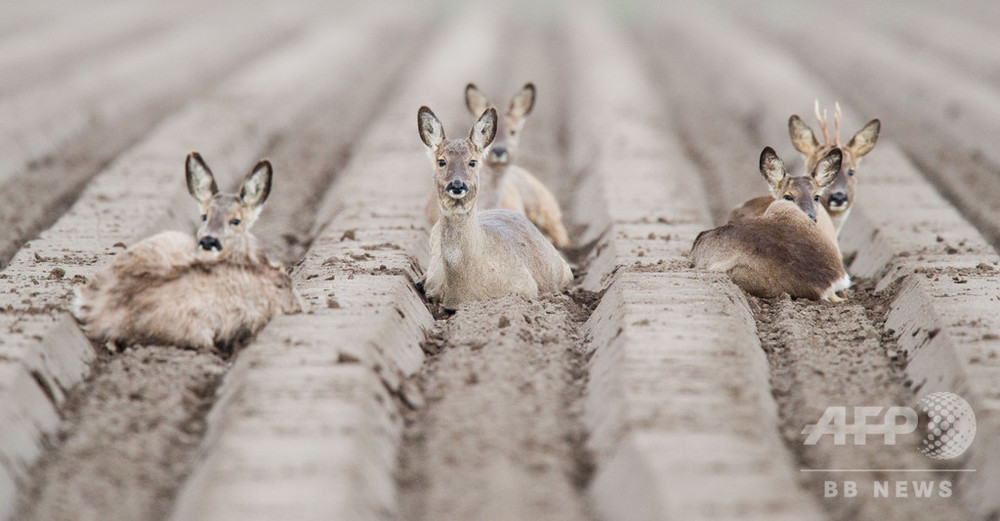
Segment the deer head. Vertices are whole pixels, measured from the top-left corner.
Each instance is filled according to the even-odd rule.
[[[842,155],[840,149],[834,148],[828,151],[816,164],[808,175],[794,176],[789,174],[783,162],[772,147],[765,147],[761,153],[759,166],[761,174],[769,184],[775,200],[786,200],[795,203],[813,222],[817,222],[817,210],[815,205],[820,202],[823,191],[832,184],[841,167]]]
[[[234,260],[251,255],[254,249],[254,240],[249,230],[259,215],[271,189],[272,167],[269,161],[261,160],[245,178],[238,194],[220,193],[213,175],[199,153],[193,151],[186,159],[186,179],[189,192],[199,204],[201,219],[196,235],[199,252],[212,255],[216,258]]]
[[[497,128],[497,114],[495,109],[489,107],[480,117],[474,125],[468,138],[457,140],[446,139],[442,123],[430,109],[425,106],[418,110],[418,132],[434,165],[434,180],[442,215],[466,214],[474,207],[478,190],[483,157],[486,150],[493,141]]]
[[[532,83],[527,83],[519,92],[514,95],[506,112],[499,117],[495,139],[487,157],[487,161],[490,166],[497,169],[501,169],[514,162],[517,152],[521,131],[527,118],[534,106],[536,97],[536,89]],[[474,85],[470,83],[466,86],[465,96],[467,109],[475,116],[481,115],[488,109],[494,106],[487,96]]]
[[[839,103],[835,105],[834,121],[835,127],[832,138],[828,129],[827,114],[825,110],[820,114],[818,100],[814,107],[815,116],[820,126],[823,137],[822,145],[807,124],[797,115],[791,116],[788,124],[790,137],[795,148],[805,156],[807,170],[812,169],[827,151],[836,148],[841,150],[843,159],[841,165],[841,169],[821,200],[824,206],[834,219],[839,215],[846,214],[855,200],[856,190],[856,170],[861,157],[869,153],[875,146],[880,130],[880,119],[873,119],[854,135],[846,145],[841,145],[839,136],[840,132],[841,114]]]

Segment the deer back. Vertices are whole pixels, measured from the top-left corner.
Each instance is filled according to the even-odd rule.
[[[814,299],[839,300],[834,293],[849,286],[849,279],[843,268],[838,249],[821,230],[791,202],[777,201],[770,205],[764,215],[748,217],[699,234],[693,246],[691,258],[697,268],[727,273],[737,285],[755,296],[772,297],[786,293],[793,296]]]
[[[745,218],[762,216],[776,200],[771,196],[761,196],[749,200],[733,209],[727,218],[726,222],[729,223]],[[836,228],[831,218],[823,206],[818,206],[816,214],[817,220],[816,222],[824,236],[828,238],[839,251],[839,247]]]

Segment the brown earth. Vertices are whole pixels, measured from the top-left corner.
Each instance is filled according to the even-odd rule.
[[[410,414],[404,436],[401,476],[402,509],[410,519],[442,520],[483,519],[589,519],[581,497],[588,478],[588,459],[582,447],[586,434],[579,419],[585,378],[584,344],[580,326],[588,313],[566,296],[552,296],[533,301],[513,296],[483,304],[463,305],[450,319],[437,321],[426,348],[433,352],[417,380],[427,404]],[[491,491],[488,496],[475,491]]]
[[[864,406],[915,403],[915,397],[904,372],[899,354],[894,351],[894,333],[885,329],[884,321],[895,287],[879,293],[863,281],[851,291],[849,301],[838,305],[790,299],[756,299],[756,316],[762,345],[771,363],[771,382],[782,420],[781,430],[789,450],[796,454],[798,465],[811,471],[800,473],[804,488],[823,491],[824,481],[831,479],[830,473],[811,472],[812,469],[862,469],[933,468],[918,451],[916,439],[889,445],[878,444],[876,436],[869,445],[844,447],[801,444],[803,426],[816,422],[830,404],[860,404]],[[846,502],[825,502],[833,519],[911,519],[926,516],[930,519],[973,519],[953,502],[940,498],[930,498],[916,503],[868,502],[857,504]],[[874,471],[849,475],[863,493],[872,490],[874,482],[895,479],[892,472]],[[906,475],[908,481],[935,481],[934,472],[913,472]]]
[[[151,519],[162,518],[171,508],[176,491],[190,472],[194,463],[190,456],[198,447],[206,428],[205,416],[214,400],[216,389],[229,364],[217,355],[182,350],[169,346],[139,346],[102,359],[95,368],[95,376],[80,387],[67,405],[62,425],[53,439],[53,452],[41,460],[35,472],[37,486],[24,489],[18,519],[52,520]]]
[[[1000,380],[996,244],[1000,243],[1000,157],[992,147],[1000,133],[1000,91],[995,88],[1000,42],[990,31],[1000,17],[994,4],[968,1],[949,8],[925,1],[894,8],[849,2],[858,19],[830,42],[816,35],[814,18],[854,21],[839,8],[809,3],[697,4],[681,10],[642,2],[585,8],[557,2],[505,11],[484,3],[393,4],[390,10],[306,1],[287,11],[260,1],[243,20],[229,17],[224,5],[189,26],[182,5],[136,15],[127,2],[110,3],[90,14],[64,12],[48,2],[17,2],[0,23],[0,78],[0,105],[15,117],[0,125],[1,182],[0,299],[0,518],[148,520],[227,510],[223,498],[242,497],[247,510],[201,518],[402,519],[688,519],[782,518],[849,519],[997,519]],[[70,291],[124,245],[164,226],[190,230],[194,207],[182,185],[182,154],[198,147],[230,186],[256,158],[268,156],[277,168],[274,193],[255,231],[292,270],[309,308],[300,316],[283,318],[233,355],[142,345],[114,354],[64,331]],[[475,303],[433,320],[408,304],[427,254],[422,209],[430,172],[412,122],[418,104],[431,104],[453,137],[468,130],[460,89],[470,80],[504,102],[526,80],[539,86],[539,103],[524,129],[520,161],[556,192],[567,218],[577,279],[568,294]],[[695,233],[718,222],[739,202],[765,192],[755,164],[761,147],[773,144],[790,165],[799,164],[784,127],[790,113],[810,114],[813,99],[844,104],[846,129],[880,116],[884,134],[859,171],[861,197],[841,238],[855,283],[844,304],[746,297],[722,278],[692,272],[684,255]],[[952,390],[968,397],[981,424],[976,444],[958,465],[979,470],[960,477],[919,454],[912,438],[895,445],[804,446],[801,431],[829,406],[908,405],[930,390]],[[907,480],[954,480],[955,496],[926,499],[824,498],[825,481],[854,479],[862,490],[898,474],[869,469],[905,469]],[[760,483],[737,461],[795,476],[800,486],[758,495]],[[204,480],[220,468],[259,479],[258,488]],[[330,424],[312,424],[309,407],[335,395],[338,405]],[[749,404],[766,413],[734,418],[706,414]],[[612,289],[621,307],[590,316]],[[272,367],[256,358],[264,347],[286,354]],[[345,475],[321,486],[305,477],[335,470]],[[704,339],[719,360],[704,360],[692,345]],[[759,365],[741,354],[747,345],[767,356]],[[718,441],[746,440],[748,457]],[[257,384],[275,394],[273,403],[252,394]],[[296,420],[282,403],[300,404],[305,416]],[[298,424],[311,445],[287,438]],[[371,327],[369,319],[400,326],[397,332]],[[853,475],[801,470],[862,469]],[[83,29],[82,22],[106,28],[100,35]]]

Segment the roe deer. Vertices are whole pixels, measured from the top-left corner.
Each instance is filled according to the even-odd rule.
[[[855,199],[857,181],[855,175],[861,157],[869,153],[876,145],[880,130],[880,119],[873,119],[854,135],[846,145],[840,145],[840,132],[841,112],[839,104],[835,104],[835,130],[832,143],[828,128],[827,115],[825,109],[821,115],[818,100],[814,106],[815,116],[820,126],[824,141],[820,144],[815,134],[798,115],[792,115],[787,125],[793,146],[805,156],[807,172],[831,149],[841,149],[843,156],[841,168],[832,184],[821,198],[821,202],[832,220],[835,230],[838,235],[849,214]]]
[[[536,89],[532,83],[527,83],[512,99],[505,114],[499,117],[497,133],[486,159],[489,170],[484,176],[481,184],[480,203],[483,208],[500,208],[512,210],[524,214],[558,248],[569,248],[570,241],[562,221],[562,213],[556,198],[537,178],[523,168],[513,164],[516,157],[522,128],[535,103]],[[466,86],[465,96],[466,106],[475,117],[479,117],[488,109],[494,106],[487,96],[472,83]],[[438,217],[437,195],[433,193],[425,208],[425,214],[429,222],[435,222]]]
[[[842,158],[842,153],[838,150],[835,154],[831,148],[812,168],[807,174],[798,176],[782,175],[781,171],[774,172],[761,170],[770,187],[771,195],[753,198],[732,210],[726,222],[731,222],[749,217],[763,215],[771,204],[777,200],[791,201],[816,223],[822,233],[839,249],[836,231],[829,215],[820,202],[824,193],[834,181],[834,176],[822,176],[834,155]]]
[[[111,264],[96,274],[90,282],[77,290],[72,311],[91,340],[123,347],[136,343],[173,345],[203,349],[228,348],[257,332],[275,315],[299,312],[301,308],[290,277],[280,265],[270,261],[249,230],[259,214],[271,188],[272,166],[267,160],[259,162],[245,178],[239,194],[220,193],[211,172],[198,153],[194,151],[186,159],[187,189],[200,205],[201,223],[196,236],[175,231],[166,231],[140,241],[115,257]]]
[[[809,211],[796,204],[796,196],[786,192],[781,198],[772,201],[762,215],[737,219],[717,228],[700,233],[694,243],[690,256],[696,268],[727,273],[736,284],[752,295],[763,297],[773,297],[786,293],[792,296],[838,302],[844,299],[836,293],[850,287],[850,279],[844,270],[836,243],[822,232]],[[798,201],[811,203],[821,187],[830,183],[839,170],[842,156],[839,149],[832,150],[819,161],[811,177],[815,178],[815,184],[804,184],[789,175],[783,163],[772,148],[766,147],[760,156],[760,171],[772,186],[787,184],[794,190],[810,189],[809,197],[799,197]],[[804,204],[806,208],[814,205]]]
[[[430,260],[422,286],[429,299],[440,301],[445,309],[453,310],[465,302],[495,298],[513,294],[535,298],[539,293],[558,292],[567,286],[573,277],[569,266],[556,249],[526,217],[511,210],[497,209],[479,211],[477,207],[480,185],[480,173],[485,152],[495,137],[498,123],[496,110],[488,107],[474,125],[468,138],[460,140],[447,140],[442,124],[428,107],[420,107],[418,114],[418,132],[434,165],[434,179],[440,216],[430,232]]]

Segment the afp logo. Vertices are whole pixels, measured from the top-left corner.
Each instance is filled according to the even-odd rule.
[[[817,423],[805,426],[802,431],[805,436],[804,445],[816,445],[824,436],[831,435],[834,445],[846,445],[849,437],[855,445],[866,445],[870,436],[881,436],[884,444],[891,445],[896,443],[896,437],[913,433],[920,425],[920,417],[924,418],[923,437],[919,444],[920,451],[929,458],[942,460],[957,458],[970,447],[976,432],[976,421],[974,412],[969,404],[961,397],[951,392],[935,392],[918,400],[916,409],[898,406],[888,407],[854,407],[852,422],[848,423],[848,408],[841,406],[829,406]]]

